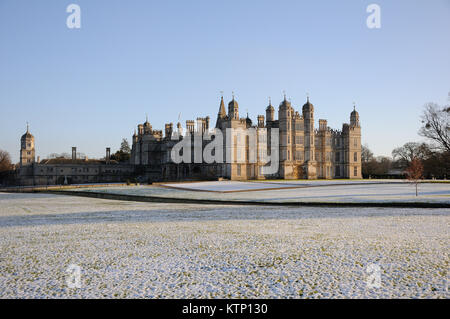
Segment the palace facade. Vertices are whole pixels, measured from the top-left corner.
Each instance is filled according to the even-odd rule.
[[[228,112],[226,112],[223,97],[220,102],[215,128],[222,132],[223,158],[227,152],[233,154],[230,161],[207,162],[195,160],[194,140],[196,135],[201,137],[201,152],[203,152],[212,138],[207,135],[215,135],[210,125],[210,117],[186,121],[185,130],[179,122],[175,131],[172,123],[166,124],[164,133],[160,130],[154,130],[148,120],[143,124],[139,124],[133,138],[131,157],[131,164],[146,167],[146,172],[151,179],[173,180],[226,178],[232,180],[269,179],[326,179],[339,178],[354,179],[361,178],[361,129],[358,112],[354,108],[350,115],[350,123],[344,123],[341,130],[333,130],[327,126],[327,120],[319,119],[317,129],[314,125],[314,106],[308,99],[302,107],[301,112],[297,111],[285,97],[278,107],[278,119],[275,118],[275,110],[270,101],[266,109],[266,115],[258,115],[256,124],[248,117],[239,117],[239,104],[234,98],[228,103]],[[277,140],[278,162],[278,170],[267,175],[264,170],[268,163],[261,160],[261,153],[271,154],[273,141],[272,136],[274,129],[278,130]],[[191,146],[191,160],[175,164],[171,155],[173,149],[182,139],[189,139]],[[256,133],[256,141],[249,138],[251,129]],[[256,160],[250,159],[252,150],[256,151]],[[230,136],[230,128],[240,133]],[[258,133],[264,130],[264,134]],[[263,136],[263,142],[259,136]]]

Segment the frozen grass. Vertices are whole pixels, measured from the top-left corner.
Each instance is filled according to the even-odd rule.
[[[448,298],[449,236],[450,209],[334,208],[277,208],[229,206],[209,206],[125,202],[76,197],[36,194],[0,194],[0,295],[4,298],[71,298],[80,297],[215,298],[220,297],[267,298],[349,298],[362,297]],[[78,264],[82,269],[82,288],[68,288],[66,284],[66,269],[69,264]],[[373,262],[381,267],[381,288],[367,288],[366,267]]]
[[[208,199],[215,200],[253,201],[270,202],[328,202],[332,203],[377,202],[417,202],[450,203],[450,184],[442,183],[428,183],[419,185],[419,197],[415,196],[415,187],[408,183],[394,183],[378,184],[366,183],[362,184],[324,185],[307,185],[303,187],[277,189],[277,183],[268,183],[264,185],[273,189],[266,189],[259,187],[260,191],[254,191],[262,183],[246,182],[213,182],[209,184],[205,183],[197,183],[175,184],[181,189],[176,189],[153,186],[140,186],[93,188],[87,189],[79,188],[72,191],[101,192],[145,196],[154,196],[174,198]],[[240,190],[237,192],[219,193],[218,190]],[[289,187],[287,182],[279,186],[281,187]],[[204,188],[210,191],[197,191]],[[224,183],[222,187],[220,183]]]
[[[383,183],[387,184],[391,183],[405,183],[401,180],[351,180],[345,179],[347,180],[269,180],[265,181],[261,180],[245,181],[211,181],[201,182],[179,183],[166,183],[161,185],[186,190],[198,190],[218,192],[248,191],[249,190],[260,190],[278,188],[302,187],[317,186],[355,184],[370,184]]]

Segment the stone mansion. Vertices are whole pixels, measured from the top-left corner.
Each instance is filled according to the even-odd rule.
[[[361,178],[361,130],[358,112],[354,109],[350,115],[350,124],[344,123],[341,131],[328,128],[326,120],[320,119],[318,129],[314,125],[314,105],[307,99],[299,114],[285,97],[278,107],[278,119],[275,118],[275,110],[270,101],[265,111],[266,115],[258,115],[256,124],[248,117],[239,117],[239,104],[234,98],[228,103],[228,114],[226,111],[223,97],[221,98],[215,128],[223,132],[223,153],[229,148],[233,148],[234,157],[231,162],[219,163],[215,162],[211,163],[191,161],[175,164],[170,155],[174,146],[181,139],[193,139],[196,134],[204,135],[211,130],[209,117],[186,121],[185,132],[179,122],[175,131],[172,123],[165,124],[164,136],[162,130],[154,130],[148,120],[144,124],[139,124],[133,138],[131,157],[131,165],[151,167],[155,169],[149,172],[155,178],[159,177],[164,180],[174,180],[220,178],[235,180],[266,179],[326,179],[339,178],[354,179]],[[251,130],[268,132],[264,135],[268,140],[262,145],[267,153],[271,153],[271,130],[278,129],[278,143],[279,163],[277,171],[267,175],[260,169],[268,164],[259,160],[260,144],[258,139],[254,141],[247,140],[240,144],[236,142],[226,145],[226,141],[232,139],[226,134],[227,129],[246,131]],[[249,149],[254,142],[257,155],[256,161],[249,161]],[[206,147],[207,141],[202,140],[202,150]]]

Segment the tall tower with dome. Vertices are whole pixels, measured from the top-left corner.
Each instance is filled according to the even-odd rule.
[[[25,134],[21,136],[20,160],[20,164],[21,166],[25,166],[33,164],[35,161],[35,139],[33,135],[29,132],[29,125],[27,122],[27,130]]]

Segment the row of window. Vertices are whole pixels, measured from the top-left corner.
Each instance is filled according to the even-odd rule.
[[[94,173],[98,173],[98,169],[90,169],[87,167],[85,167],[81,169],[73,168],[71,169],[71,173],[73,174],[79,173],[90,173],[88,172]],[[107,169],[103,171],[105,172],[103,173],[120,173],[121,171],[122,170],[112,169]],[[54,172],[54,168],[52,167],[47,167],[47,173],[51,173]],[[60,173],[64,173],[64,169],[60,169]],[[43,173],[44,173],[44,169],[41,169],[40,172]],[[30,160],[27,161],[30,162]]]
[[[295,144],[302,145],[303,145],[305,141],[306,145],[307,146],[312,145],[314,142],[314,138],[315,137],[311,136],[308,138],[304,138],[304,136],[302,135],[296,135],[294,136]],[[319,147],[322,146],[322,140],[318,137],[315,141],[315,145]],[[341,142],[340,144],[341,139],[334,139],[334,146],[339,147],[341,146]],[[330,147],[332,138],[325,138],[325,145]],[[354,147],[358,147],[358,138],[354,138],[353,141],[353,145]],[[290,138],[290,134],[287,134],[287,143],[290,144],[291,142]]]
[[[306,161],[311,160],[309,159],[314,160],[314,154],[312,151],[310,156],[310,152],[296,151],[295,152],[295,160]],[[341,152],[336,152],[335,155],[335,162],[340,162],[341,160]],[[331,152],[327,152],[325,155],[326,161],[331,161]],[[354,152],[353,156],[353,160],[354,162],[358,162],[358,153]],[[287,152],[287,156],[286,160],[291,160],[291,154],[289,149]],[[316,155],[316,159],[319,160],[320,158],[317,153]],[[305,154],[305,159],[303,159],[303,154]]]
[[[335,176],[337,177],[341,177],[341,168],[340,166],[336,166],[335,169]],[[358,168],[359,167],[355,166],[353,168],[353,176],[356,177],[358,176]],[[344,175],[343,173],[342,176]]]
[[[344,172],[342,170],[342,176],[341,173],[341,166],[336,166],[335,169],[335,176],[338,177],[344,176]],[[355,166],[353,168],[353,176],[356,177],[358,176],[358,168],[359,167]],[[328,166],[326,168],[326,176],[331,176],[331,168],[332,167]],[[237,176],[241,176],[241,164],[238,164],[237,167]],[[262,166],[260,166],[259,169],[260,174],[262,174]],[[322,173],[322,169],[320,169],[321,171]]]

